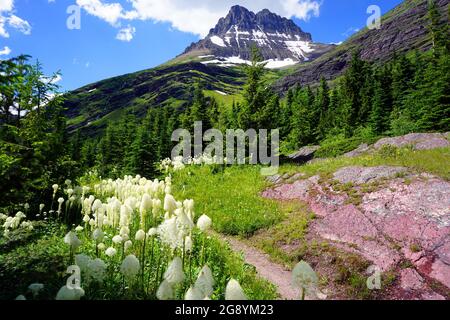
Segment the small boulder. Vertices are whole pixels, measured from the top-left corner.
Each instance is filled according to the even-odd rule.
[[[368,167],[352,166],[350,167],[345,167],[339,170],[334,173],[334,178],[343,184],[350,183],[357,185],[368,183],[376,181],[382,178],[387,178],[396,177],[394,176],[401,173],[405,173],[407,169],[403,167],[380,166],[374,167]]]
[[[313,159],[314,155],[320,148],[320,146],[304,146],[306,147],[302,147],[299,151],[288,156],[289,159],[297,163],[304,163],[309,161]]]
[[[358,148],[354,150],[344,154],[345,157],[351,158],[356,157],[368,151],[369,151],[370,148],[368,144],[366,143],[362,143]]]
[[[446,134],[436,133],[413,133],[402,136],[381,139],[373,145],[375,149],[379,149],[385,145],[390,145],[396,147],[401,147],[412,146],[416,150],[427,150],[444,147],[450,146],[450,142],[447,138]]]

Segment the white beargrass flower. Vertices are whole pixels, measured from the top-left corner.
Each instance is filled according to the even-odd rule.
[[[130,231],[130,229],[126,226],[122,226],[119,233],[122,237],[123,239],[125,235],[129,235]]]
[[[158,231],[156,228],[150,228],[147,234],[149,237],[152,237],[157,235]]]
[[[80,232],[84,230],[84,228],[83,227],[79,225],[79,227],[78,225],[75,229],[75,231]]]
[[[139,272],[140,268],[140,264],[138,259],[133,255],[128,255],[123,261],[120,268],[121,273],[126,277],[126,278],[131,279],[136,276]]]
[[[177,207],[176,201],[172,195],[170,194],[166,194],[164,200],[164,210],[170,214],[173,214],[175,210]]]
[[[63,286],[58,292],[56,298],[56,300],[80,300],[80,299],[85,293],[83,289],[81,288],[73,288],[73,289],[66,286]]]
[[[106,249],[105,254],[110,257],[114,257],[112,256],[116,255],[117,251],[118,250],[114,249],[116,248],[110,247]]]
[[[14,299],[17,300],[27,300],[25,296],[23,295],[19,295]]]
[[[83,222],[87,223],[91,220],[90,219],[89,215],[84,215],[83,220]]]
[[[98,199],[96,199],[93,204],[92,207],[92,211],[97,212],[102,206],[102,202]]]
[[[113,243],[118,244],[122,243],[123,241],[123,240],[122,236],[118,235],[114,236],[112,239]]]
[[[64,203],[64,198],[60,197],[60,199],[59,197],[57,201],[58,203],[58,213],[61,213],[62,204]]]
[[[174,298],[174,291],[172,286],[167,280],[163,280],[158,289],[156,294],[158,299],[161,300],[169,300]]]
[[[97,242],[101,242],[103,240],[104,236],[104,234],[102,230],[98,228],[96,229],[95,229],[92,235],[93,239]]]
[[[75,251],[81,244],[81,241],[80,241],[75,233],[71,231],[70,231],[65,235],[64,242],[67,244],[71,247],[71,249]]]
[[[99,243],[97,246],[97,247],[100,251],[104,251],[106,249],[106,245],[103,243]]]
[[[41,213],[45,206],[45,204],[40,204],[39,207],[39,212]]]
[[[197,227],[203,232],[207,231],[211,227],[212,223],[212,221],[207,215],[203,215],[198,219],[197,223]]]
[[[67,192],[69,198],[70,197],[73,195],[74,191],[74,190],[69,188],[68,190],[67,188]]]
[[[127,251],[128,251],[129,248],[132,247],[132,242],[131,240],[127,240],[124,244],[124,250]]]
[[[162,207],[162,203],[160,199],[153,199],[152,202],[153,202],[152,205],[152,212],[154,217],[156,217],[158,212],[161,208]]]
[[[200,291],[195,287],[190,287],[186,293],[184,299],[185,300],[202,300],[204,297]]]
[[[184,246],[185,252],[191,252],[193,247],[193,244],[191,236],[187,236],[185,239]]]
[[[175,285],[180,283],[184,281],[185,277],[182,266],[182,262],[181,258],[177,257],[175,257],[169,265],[164,275],[164,279],[167,280],[170,284]]]
[[[59,187],[58,184],[54,184],[52,185],[53,193],[53,197],[55,197],[55,195]]]
[[[146,235],[144,230],[139,230],[136,232],[135,239],[137,241],[141,241],[145,240]]]
[[[242,289],[239,283],[235,279],[231,279],[228,283],[226,287],[225,300],[247,300],[247,298]]]
[[[317,288],[318,283],[318,279],[317,275],[310,265],[304,261],[300,261],[294,268],[292,272],[292,282],[295,287],[301,289],[301,299],[303,300],[306,294],[314,294]]]
[[[183,241],[182,234],[178,233],[177,222],[176,216],[171,218],[166,220],[158,227],[158,233],[160,237],[161,241],[169,246],[173,249],[175,249],[182,246],[183,245]]]
[[[213,288],[215,284],[215,281],[213,277],[211,269],[206,265],[205,265],[200,272],[194,286],[195,286],[196,289],[200,291],[203,296],[203,297],[207,297],[211,296],[214,290]]]
[[[39,294],[39,293],[44,287],[45,286],[41,283],[32,283],[34,284],[30,284],[28,288],[31,292],[34,298],[35,297]]]

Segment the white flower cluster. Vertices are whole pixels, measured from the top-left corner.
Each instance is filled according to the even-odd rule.
[[[26,229],[30,231],[33,230],[33,225],[31,221],[29,221],[23,220],[27,217],[26,216],[23,212],[20,211],[15,214],[15,216],[8,216],[4,214],[0,214],[0,221],[4,221],[3,225],[2,226],[4,230],[3,235],[8,238],[10,232],[13,230],[20,228]]]
[[[159,167],[161,172],[167,173],[171,171],[178,171],[183,169],[187,166],[194,165],[209,165],[226,163],[228,159],[220,159],[216,156],[212,156],[208,154],[204,154],[200,155],[196,155],[195,157],[184,158],[181,156],[176,157],[172,160],[168,158],[161,161]]]
[[[94,282],[102,282],[105,276],[107,266],[104,261],[98,258],[92,259],[88,256],[83,254],[75,255],[75,262],[79,267],[81,271],[83,276],[83,280],[87,283]]]

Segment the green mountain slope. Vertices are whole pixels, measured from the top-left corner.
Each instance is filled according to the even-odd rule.
[[[164,65],[156,68],[108,79],[81,88],[67,94],[66,108],[69,121],[69,131],[73,131],[82,127],[84,133],[94,134],[102,130],[109,121],[117,120],[125,112],[129,111],[138,116],[144,116],[149,108],[170,106],[174,108],[183,108],[187,102],[192,99],[192,85],[198,82],[202,83],[209,94],[221,97],[225,100],[233,99],[233,95],[238,95],[245,77],[239,68],[225,68],[204,65],[198,62],[188,62],[179,64]]]
[[[406,0],[383,16],[380,30],[370,30],[366,28],[351,37],[342,44],[315,60],[305,64],[295,66],[291,68],[291,74],[279,80],[275,85],[277,91],[283,92],[298,84],[303,85],[313,84],[317,82],[323,77],[328,80],[332,80],[342,74],[349,62],[354,51],[360,51],[360,55],[363,60],[380,63],[388,61],[396,54],[402,54],[414,50],[424,51],[430,48],[432,43],[427,27],[429,23],[427,16],[427,8],[428,0]],[[436,3],[443,17],[447,17],[449,0],[437,0]],[[443,19],[442,23],[449,23]]]

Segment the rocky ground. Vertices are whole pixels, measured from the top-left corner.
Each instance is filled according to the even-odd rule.
[[[407,168],[388,166],[367,167],[351,166],[339,169],[330,176],[314,176],[307,179],[300,173],[269,177],[274,186],[263,192],[263,197],[285,201],[295,200],[306,203],[317,217],[308,225],[308,237],[315,240],[320,239],[327,241],[335,247],[358,255],[386,273],[391,271],[397,279],[382,298],[397,299],[450,299],[450,183],[438,177],[425,173],[412,173]],[[387,144],[395,146],[410,146],[416,149],[428,149],[450,145],[446,134],[413,134],[401,137],[382,139],[372,146],[360,147],[357,154],[380,148]]]

